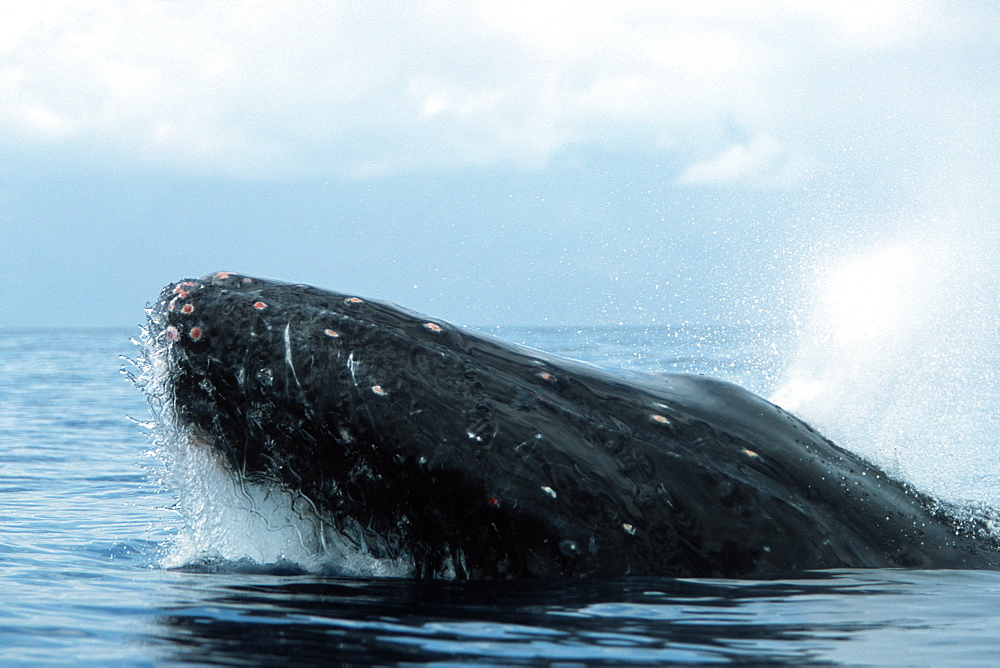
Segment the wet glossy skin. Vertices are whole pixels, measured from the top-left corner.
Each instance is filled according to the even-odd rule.
[[[650,575],[737,577],[825,567],[991,567],[995,553],[926,510],[923,500],[862,461],[828,442],[796,418],[736,386],[703,378],[675,375],[635,381],[459,329],[388,304],[322,290],[222,272],[166,287],[150,318],[150,330],[166,350],[168,379],[178,418],[247,479],[275,482],[304,494],[338,526],[350,527],[377,557],[410,553],[421,576],[452,574],[468,578]]]

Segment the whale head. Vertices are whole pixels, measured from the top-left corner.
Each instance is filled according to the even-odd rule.
[[[556,381],[541,358],[527,363],[509,346],[389,304],[309,287],[221,272],[167,286],[149,313],[148,336],[161,352],[163,387],[175,423],[192,441],[215,452],[229,470],[247,481],[284,488],[305,497],[336,527],[350,526],[365,533],[362,541],[374,555],[411,558],[419,575],[452,573],[458,577],[557,576],[592,573],[587,547],[592,536],[570,515],[554,510],[556,481],[580,469],[556,448],[543,459],[532,457],[545,442],[544,388]],[[557,467],[543,476],[538,467]],[[501,427],[497,411],[507,411]]]

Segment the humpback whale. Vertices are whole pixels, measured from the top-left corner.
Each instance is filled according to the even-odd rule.
[[[992,568],[998,564],[996,544],[955,523],[929,498],[896,481],[871,464],[831,443],[795,416],[734,384],[693,375],[626,376],[502,341],[382,301],[225,272],[169,284],[148,312],[147,339],[160,355],[159,371],[173,422],[192,442],[213,452],[236,477],[302,495],[333,526],[362,532],[360,543],[372,556],[411,559],[416,577],[503,578],[648,576],[743,577],[842,567]]]

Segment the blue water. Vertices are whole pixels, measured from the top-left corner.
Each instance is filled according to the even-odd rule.
[[[634,663],[700,662],[988,664],[1000,657],[1000,573],[963,571],[852,570],[812,573],[793,580],[748,581],[649,579],[537,582],[460,583],[338,578],[234,564],[168,569],[161,564],[181,526],[174,493],[159,484],[163,464],[149,453],[148,432],[129,418],[148,419],[144,396],[121,377],[119,354],[136,355],[128,337],[137,331],[58,331],[0,333],[0,664],[119,663],[429,662],[537,663],[542,662]],[[735,329],[677,330],[589,329],[500,330],[506,338],[574,357],[632,370],[704,371],[739,381],[765,393],[775,384],[773,354],[755,338]]]

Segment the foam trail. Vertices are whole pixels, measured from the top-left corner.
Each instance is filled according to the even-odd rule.
[[[950,502],[1000,504],[1000,357],[998,342],[1000,278],[996,263],[993,221],[956,221],[952,217],[921,226],[864,253],[831,261],[818,271],[811,309],[803,324],[798,352],[771,400],[798,414],[839,444],[873,460],[893,474],[942,499]]]

